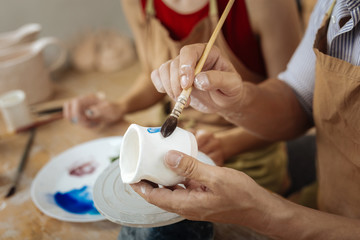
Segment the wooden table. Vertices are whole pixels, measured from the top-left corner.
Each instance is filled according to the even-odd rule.
[[[111,136],[122,136],[130,123],[142,119],[153,119],[134,115],[128,121],[97,129],[88,129],[77,126],[63,119],[38,127],[33,145],[24,171],[22,175],[15,195],[7,199],[3,199],[11,185],[11,180],[14,176],[29,133],[27,132],[0,139],[0,239],[98,239],[116,239],[121,226],[106,220],[90,223],[73,223],[60,221],[49,217],[41,212],[34,204],[30,196],[30,188],[33,180],[40,169],[56,155],[80,143],[99,138]],[[108,74],[98,73],[78,73],[74,71],[67,71],[55,80],[55,91],[52,100],[61,100],[71,97],[92,92],[103,91],[109,99],[114,99],[120,96],[130,87],[139,72],[140,64],[136,62],[134,65],[120,72]],[[4,134],[5,130],[4,122],[0,116],[0,134]],[[156,107],[139,114],[151,115],[157,111]],[[149,122],[137,122],[141,124],[153,124]]]

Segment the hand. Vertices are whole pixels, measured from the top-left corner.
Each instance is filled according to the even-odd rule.
[[[252,179],[242,172],[227,168],[207,165],[189,156],[177,151],[169,151],[165,157],[165,161],[166,165],[179,175],[186,177],[188,179],[184,184],[186,188],[182,188],[178,185],[172,189],[166,188],[157,188],[145,181],[131,185],[134,190],[150,203],[155,205],[167,211],[176,213],[188,219],[205,221],[233,223],[256,228],[260,223],[265,225],[270,222],[271,211],[275,209],[269,204],[273,203],[274,195],[257,185]]]
[[[219,113],[233,110],[233,106],[240,103],[243,95],[243,81],[231,63],[221,55],[219,49],[214,46],[210,52],[202,70],[197,76],[194,76],[195,67],[202,54],[205,44],[194,44],[182,48],[178,57],[163,64],[152,72],[151,77],[154,85],[159,92],[166,93],[174,100],[180,95],[182,89],[186,89],[193,85],[193,89],[191,95],[190,105],[197,110],[207,113]]]
[[[77,124],[87,127],[94,127],[102,123],[103,124],[107,125],[122,119],[125,112],[123,107],[119,104],[106,100],[104,96],[97,94],[91,94],[89,95],[81,96],[64,103],[64,117],[70,121]]]
[[[223,166],[224,162],[224,155],[221,143],[219,139],[214,136],[214,134],[203,130],[200,130],[196,131],[195,136],[197,140],[199,152],[200,151],[204,153],[214,161],[217,166]]]

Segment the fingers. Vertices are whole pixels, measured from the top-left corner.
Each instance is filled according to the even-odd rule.
[[[136,192],[148,202],[157,206],[167,211],[172,212],[176,212],[178,209],[178,202],[186,202],[188,195],[187,190],[179,188],[174,190],[166,188],[157,188],[148,183],[149,182],[141,181],[135,184],[131,184],[131,186],[135,192]]]
[[[88,126],[92,125],[90,120],[86,113],[87,112],[86,110],[91,106],[98,103],[99,101],[98,97],[94,94],[89,94],[91,95],[88,95],[72,99],[72,100],[65,102],[63,106],[64,110],[63,111],[64,117],[70,121],[75,124],[80,124],[84,126]]]
[[[180,50],[179,60],[179,64],[181,68],[180,76],[181,78],[181,86],[185,89],[193,85],[194,77],[194,70],[198,61],[200,58],[205,48],[205,44],[193,44],[195,45],[185,46]]]
[[[212,172],[214,167],[203,163],[194,158],[191,157],[183,153],[173,150],[166,153],[165,157],[165,161],[166,165],[172,169],[176,173],[181,176],[183,176],[191,180],[194,180],[206,186],[211,188],[213,186],[212,177]]]
[[[243,86],[241,77],[235,72],[224,72],[216,71],[210,70],[212,71],[203,72],[199,73],[195,78],[194,82],[194,86],[198,89],[204,91],[214,91],[229,97],[234,96],[241,94],[242,86]]]
[[[170,60],[160,66],[158,70],[154,70],[151,74],[151,78],[154,85],[156,89],[160,92],[167,93],[172,99],[176,100],[176,99],[180,94],[182,90],[179,79],[179,58],[175,58],[174,60]]]

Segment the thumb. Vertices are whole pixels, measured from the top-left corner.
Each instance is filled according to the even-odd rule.
[[[194,180],[200,183],[209,187],[209,184],[214,166],[202,163],[202,162],[192,157],[180,152],[173,150],[170,151],[165,154],[165,164],[170,168],[176,173],[181,176],[188,178],[186,179]]]

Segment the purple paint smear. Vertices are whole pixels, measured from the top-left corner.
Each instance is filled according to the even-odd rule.
[[[90,161],[74,167],[69,170],[69,174],[73,176],[82,177],[80,176],[91,174],[96,170],[98,164],[96,162],[92,161]]]
[[[57,205],[66,211],[71,213],[78,214],[83,214],[98,215],[100,214],[96,209],[93,202],[92,195],[92,194],[89,187],[87,186],[83,186],[82,188],[78,189],[74,189],[65,193],[57,192],[54,195],[54,199]]]

